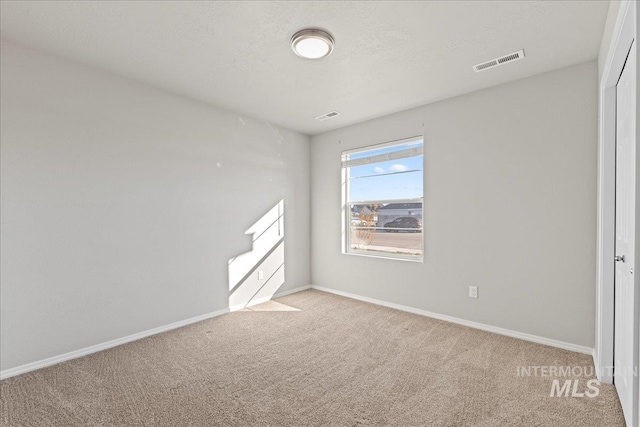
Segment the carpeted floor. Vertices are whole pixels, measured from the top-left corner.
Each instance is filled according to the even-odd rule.
[[[24,426],[142,426],[285,425],[289,426],[322,425],[347,426],[366,425],[429,426],[620,426],[625,425],[614,386],[601,385],[598,397],[550,397],[552,377],[518,377],[518,366],[592,367],[592,357],[472,329],[312,290],[295,294],[243,311],[229,314],[0,382],[1,425]],[[585,391],[587,377],[579,377],[579,391]]]

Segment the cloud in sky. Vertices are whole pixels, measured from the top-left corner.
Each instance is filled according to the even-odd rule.
[[[389,167],[389,169],[390,172],[403,172],[408,170],[410,169],[406,166],[402,164],[395,164]]]
[[[385,172],[384,168],[378,166],[374,168],[374,172],[378,174],[384,173]]]

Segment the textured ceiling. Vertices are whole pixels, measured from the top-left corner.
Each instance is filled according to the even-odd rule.
[[[160,2],[129,2],[1,1],[1,37],[32,47],[132,78],[221,107],[309,134],[315,134],[393,112],[596,58],[607,13],[608,1],[575,1],[363,2]],[[292,34],[305,27],[318,27],[329,31],[337,42],[332,56],[313,62],[299,58],[290,50],[289,41]],[[526,59],[476,74],[471,65],[519,50],[525,49]],[[332,110],[338,110],[342,116],[323,122],[314,121],[314,117]]]

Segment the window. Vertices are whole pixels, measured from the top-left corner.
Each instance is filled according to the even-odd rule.
[[[343,200],[344,214],[343,253],[422,261],[423,252],[423,137],[415,137],[398,141],[342,152]]]

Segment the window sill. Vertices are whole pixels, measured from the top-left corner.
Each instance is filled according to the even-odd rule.
[[[343,256],[344,255],[382,259],[404,261],[418,263],[424,263],[424,256],[410,258],[406,256],[400,255],[396,255],[391,253],[385,254],[372,254],[371,252],[363,251],[351,250],[353,251],[342,251]]]

